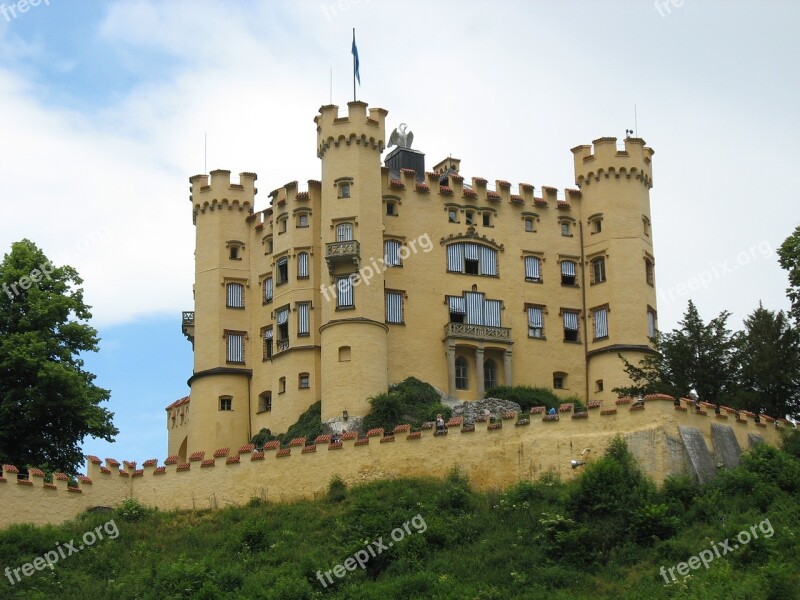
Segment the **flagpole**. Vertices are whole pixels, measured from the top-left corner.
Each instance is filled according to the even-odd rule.
[[[356,92],[356,56],[353,52],[353,84],[354,98],[354,102],[357,101]],[[355,28],[353,28],[353,44],[355,48]]]

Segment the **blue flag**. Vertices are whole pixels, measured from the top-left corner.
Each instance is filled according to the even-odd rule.
[[[354,76],[360,86],[360,82],[359,61],[358,52],[355,39],[355,32],[353,31],[352,51],[354,62]]]

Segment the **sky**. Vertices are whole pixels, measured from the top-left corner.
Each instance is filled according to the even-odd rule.
[[[450,155],[461,159],[461,174],[562,189],[574,186],[571,148],[608,135],[623,138],[628,128],[654,148],[651,200],[660,329],[676,328],[690,297],[706,321],[727,309],[734,331],[761,301],[767,309],[786,309],[787,274],[778,265],[775,251],[800,223],[800,211],[786,181],[796,169],[800,88],[797,77],[799,3],[788,1],[634,0],[460,1],[313,0],[273,1],[40,0],[35,6],[0,0],[0,252],[24,237],[35,241],[54,262],[78,268],[101,340],[99,353],[85,356],[86,366],[113,395],[107,404],[120,431],[114,444],[87,438],[85,453],[137,461],[167,456],[165,405],[187,394],[192,367],[191,345],[180,333],[180,312],[192,309],[194,235],[188,177],[217,168],[258,173],[257,211],[266,207],[268,192],[290,181],[321,178],[313,119],[321,105],[352,101],[352,31],[355,27],[360,60],[359,100],[388,109],[387,128],[406,121],[430,166]]]

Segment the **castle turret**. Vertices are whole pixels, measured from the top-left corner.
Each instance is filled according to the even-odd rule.
[[[652,348],[648,337],[653,335],[656,324],[655,262],[650,224],[650,206],[649,191],[652,186],[651,158],[654,152],[640,138],[626,138],[624,148],[618,147],[616,138],[601,138],[588,145],[573,148],[576,185],[580,186],[582,197],[581,233],[583,238],[584,256],[587,358],[587,396],[610,400],[614,395],[611,388],[631,385],[621,366],[618,352],[636,365]]]
[[[257,342],[250,335],[250,309],[247,290],[250,286],[250,239],[248,218],[254,203],[256,174],[240,173],[240,184],[231,184],[229,170],[214,170],[209,175],[197,175],[191,178],[191,198],[196,234],[195,256],[194,371],[189,381],[191,409],[187,438],[176,448],[170,447],[170,451],[185,459],[194,452],[226,447],[238,447],[249,441],[250,385],[253,357]]]
[[[365,416],[369,411],[368,397],[387,390],[387,333],[384,308],[383,242],[381,168],[380,156],[385,146],[385,110],[378,108],[367,110],[367,103],[349,102],[347,116],[339,117],[337,106],[322,106],[316,119],[318,138],[317,154],[322,163],[321,225],[320,230],[321,246],[324,250],[326,272],[323,277],[321,308],[321,363],[328,366],[321,373],[322,421],[343,417],[344,410],[350,416]]]

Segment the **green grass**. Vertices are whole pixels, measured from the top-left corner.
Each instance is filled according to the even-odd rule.
[[[578,478],[565,484],[552,474],[499,491],[478,494],[456,471],[444,480],[404,479],[374,482],[350,488],[333,479],[328,493],[316,499],[287,504],[272,504],[256,498],[245,506],[217,510],[158,512],[129,501],[108,514],[85,514],[60,526],[37,527],[16,525],[0,531],[0,569],[19,566],[72,539],[78,543],[84,533],[113,519],[119,533],[117,539],[105,539],[12,586],[4,575],[0,580],[0,598],[161,599],[424,599],[621,599],[700,598],[733,600],[798,598],[800,587],[797,558],[800,547],[800,464],[795,444],[784,451],[762,446],[746,454],[741,467],[720,474],[714,483],[701,488],[686,478],[674,478],[659,488],[642,475],[621,441],[616,441],[605,456],[583,467]],[[773,535],[759,529],[760,537],[666,586],[658,568],[673,566],[768,519]],[[315,573],[332,569],[369,545],[377,552],[362,569],[358,568],[324,588]],[[388,548],[391,535],[407,523],[403,538]],[[374,542],[382,538],[387,548],[378,553]]]

